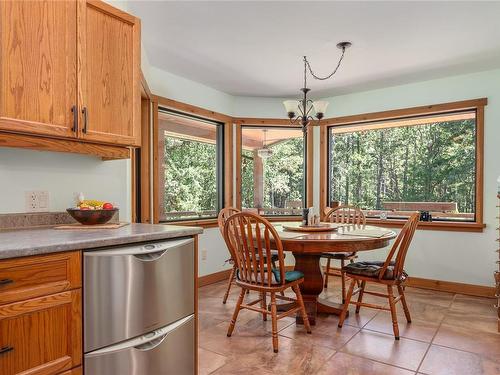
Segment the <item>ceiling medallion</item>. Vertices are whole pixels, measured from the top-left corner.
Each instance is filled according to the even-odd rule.
[[[309,71],[312,77],[318,80],[326,80],[332,77],[338,70],[344,57],[345,51],[348,48],[352,45],[350,42],[342,42],[337,44],[337,48],[341,49],[342,53],[336,67],[332,73],[324,77],[319,77],[314,73],[306,56],[303,57],[304,65],[304,85],[301,90],[303,93],[303,98],[295,100],[287,100],[283,102],[291,124],[301,124],[303,132],[306,132],[309,124],[317,125],[324,116],[328,103],[327,101],[314,101],[310,99],[307,99],[307,95],[310,90],[307,86],[307,71]]]

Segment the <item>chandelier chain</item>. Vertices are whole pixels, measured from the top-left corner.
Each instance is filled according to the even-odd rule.
[[[336,67],[332,73],[324,77],[317,76],[313,71],[308,60],[306,56],[304,56],[304,61],[305,65],[304,66],[304,87],[306,87],[306,77],[307,69],[308,69],[310,73],[315,79],[320,80],[326,80],[332,77],[338,70],[344,57],[346,47],[342,47],[342,54],[340,58]]]

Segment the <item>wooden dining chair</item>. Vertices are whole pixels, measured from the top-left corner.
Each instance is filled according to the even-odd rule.
[[[224,225],[228,218],[236,213],[241,212],[239,209],[232,207],[227,207],[222,209],[219,213],[218,218],[218,226],[222,236],[224,236]],[[232,265],[231,273],[228,280],[226,291],[223,298],[223,304],[226,304],[230,291],[236,275],[236,265],[231,256],[225,261]]]
[[[391,311],[393,330],[395,339],[399,341],[399,330],[396,311],[396,303],[401,301],[407,322],[411,324],[411,318],[404,294],[404,283],[408,276],[404,269],[404,265],[407,252],[419,221],[420,213],[413,213],[408,220],[397,237],[385,261],[367,261],[352,263],[347,265],[343,269],[351,280],[345,303],[337,326],[342,327],[345,319],[349,304],[356,304],[356,313],[359,313],[361,306]],[[365,294],[388,298],[389,302],[389,307],[361,302]],[[387,288],[387,294],[375,292],[367,291],[365,289],[367,282],[385,284]],[[398,296],[394,297],[393,286],[397,286]],[[359,294],[356,302],[350,301],[355,294]],[[354,290],[357,282],[361,282],[361,286]]]
[[[238,209],[233,207],[227,207],[222,209],[219,213],[218,218],[218,226],[222,236],[224,237],[224,225],[228,218],[233,215],[237,213],[242,212]],[[223,304],[226,304],[232,285],[234,282],[236,274],[236,265],[231,256],[225,261],[233,265],[228,281],[226,291],[223,298]],[[275,268],[275,263],[278,259],[277,251],[271,251],[271,262]]]
[[[348,260],[352,264],[357,257],[355,252],[344,253],[334,252],[328,253],[328,252],[321,255],[328,260],[325,273],[324,288],[328,288],[328,282],[329,276],[340,276],[342,285],[342,303],[345,303],[346,293],[346,278],[345,274],[342,270]],[[336,223],[348,224],[365,225],[366,221],[364,213],[357,207],[345,205],[343,205],[330,209],[326,212],[325,221],[328,221]],[[340,267],[334,267],[330,264],[332,260],[340,260]]]
[[[299,286],[304,280],[302,271],[285,271],[283,246],[280,238],[275,229],[268,220],[258,215],[247,212],[240,212],[229,217],[224,226],[224,239],[230,251],[236,266],[236,284],[242,288],[227,332],[228,338],[232,335],[240,309],[247,309],[261,313],[263,320],[267,320],[268,309],[266,300],[269,293],[271,301],[272,335],[274,353],[278,352],[277,320],[299,312],[303,319],[307,332],[311,334],[311,329]],[[295,303],[292,308],[278,315],[276,299],[284,300]],[[254,301],[242,303],[247,290],[252,290],[260,293],[260,297]],[[271,260],[271,245],[276,249],[278,257],[278,267],[274,267]],[[295,293],[296,298],[286,296],[279,294],[289,288]]]

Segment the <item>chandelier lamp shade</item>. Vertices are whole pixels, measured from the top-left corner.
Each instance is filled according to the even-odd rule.
[[[291,124],[301,124],[303,132],[306,132],[309,125],[317,125],[324,116],[329,103],[323,100],[314,101],[308,98],[307,96],[310,90],[307,86],[307,73],[309,72],[314,79],[321,80],[326,80],[332,77],[338,70],[344,57],[345,51],[348,48],[352,45],[350,42],[342,42],[337,44],[337,47],[343,51],[336,67],[332,73],[324,77],[317,76],[313,71],[306,56],[303,57],[304,65],[304,86],[300,89],[303,94],[301,99],[291,100],[286,100],[283,103]]]

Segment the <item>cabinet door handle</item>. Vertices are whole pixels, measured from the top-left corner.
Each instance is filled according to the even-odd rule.
[[[82,131],[83,133],[87,133],[88,114],[88,111],[86,107],[83,107],[82,111],[84,124],[83,127]]]
[[[14,283],[14,280],[10,279],[1,279],[0,282],[0,286],[2,286]]]
[[[5,354],[14,350],[14,348],[9,346],[4,347],[0,348],[0,355]]]
[[[78,130],[78,112],[77,107],[75,104],[71,109],[71,110],[73,114],[73,126],[71,130],[76,133]]]

